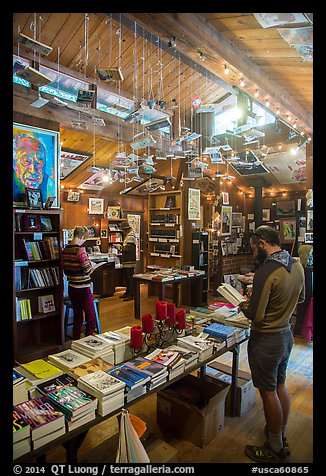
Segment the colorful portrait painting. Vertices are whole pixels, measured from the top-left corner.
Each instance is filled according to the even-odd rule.
[[[52,207],[59,207],[59,188],[58,165],[59,143],[59,132],[33,127],[21,124],[13,123],[13,202],[14,206],[22,206],[26,205],[26,188],[41,190],[43,200],[45,203],[48,197],[55,197]]]

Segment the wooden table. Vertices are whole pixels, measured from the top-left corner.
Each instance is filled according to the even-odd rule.
[[[16,463],[33,461],[36,457],[38,465],[46,463],[46,452],[55,447],[61,445],[66,449],[66,463],[78,463],[78,450],[86,436],[89,429],[106,420],[120,413],[122,408],[121,408],[109,414],[104,416],[97,415],[95,419],[86,423],[73,431],[67,432],[62,436],[46,444],[39,448],[21,456],[13,461]],[[167,381],[128,403],[124,404],[123,408],[127,408],[137,403],[160,390],[183,378],[184,376],[193,372],[199,369],[199,377],[204,379],[206,372],[206,365],[227,352],[233,352],[232,367],[231,396],[231,416],[235,416],[236,406],[236,392],[238,380],[238,365],[240,344],[248,340],[247,336],[246,338],[228,348],[222,348],[201,362],[197,362],[175,378]]]
[[[159,301],[165,301],[166,293],[166,285],[168,284],[172,285],[173,289],[173,296],[172,301],[178,306],[179,285],[196,281],[201,281],[200,286],[196,286],[199,291],[202,287],[202,281],[205,274],[200,274],[202,275],[188,276],[183,278],[177,279],[172,278],[165,281],[152,280],[151,278],[144,275],[134,275],[133,278],[135,283],[134,304],[134,316],[136,319],[140,319],[140,283],[154,283],[159,285]],[[194,300],[191,305],[195,307],[201,305],[201,300],[198,300],[198,304]]]

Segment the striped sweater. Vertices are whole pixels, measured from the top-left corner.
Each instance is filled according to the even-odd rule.
[[[92,266],[86,252],[85,247],[75,244],[69,244],[64,247],[62,254],[63,258],[63,269],[64,273],[67,277],[69,286],[77,288],[81,288],[90,287],[91,283],[90,275],[92,270]]]

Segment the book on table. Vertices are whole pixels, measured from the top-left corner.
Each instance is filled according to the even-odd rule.
[[[30,426],[28,422],[23,416],[17,409],[13,408],[13,443],[17,442],[24,439],[30,435]]]
[[[61,352],[54,354],[49,354],[48,357],[49,361],[56,365],[65,372],[72,369],[91,360],[91,358],[84,355],[71,349],[68,349]]]
[[[126,385],[126,392],[137,387],[145,385],[150,379],[150,376],[146,373],[136,369],[132,368],[124,363],[121,363],[114,366],[110,369],[106,371],[108,374],[113,376],[124,382]]]
[[[165,349],[155,349],[154,351],[149,354],[146,355],[145,358],[157,363],[159,363],[168,367],[173,367],[171,366],[180,360],[181,360],[181,356],[178,352]]]
[[[109,363],[104,361],[101,357],[97,357],[99,358],[92,359],[74,368],[69,371],[70,375],[78,379],[80,377],[97,371],[100,370],[104,371],[110,369],[113,365]]]
[[[126,362],[126,365],[146,373],[150,376],[150,380],[147,384],[148,388],[152,388],[158,384],[158,382],[162,383],[167,380],[168,376],[168,368],[164,365],[157,362],[152,361],[141,356],[137,356]]]
[[[65,423],[64,414],[56,409],[48,397],[43,396],[41,397],[34,398],[14,406],[14,410],[18,411],[29,425],[30,425],[32,441],[33,441],[59,429],[65,428]]]
[[[25,454],[30,452],[31,450],[31,437],[29,436],[19,441],[13,443],[13,459],[16,459]]]
[[[218,292],[229,302],[235,306],[237,306],[241,303],[246,302],[246,298],[237,291],[237,290],[227,283],[222,283],[217,289]]]
[[[37,359],[27,363],[20,364],[14,369],[26,377],[32,385],[36,385],[39,383],[47,381],[60,375],[63,373],[62,370],[51,363],[46,361],[42,359]]]
[[[22,382],[28,380],[25,378],[27,377],[23,375],[14,368],[13,369],[13,385],[16,385]]]
[[[78,387],[88,391],[94,395],[101,399],[107,398],[118,392],[124,393],[124,391],[126,384],[122,381],[102,370],[97,371],[83,376],[78,379]]]

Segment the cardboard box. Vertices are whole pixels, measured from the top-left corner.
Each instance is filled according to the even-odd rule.
[[[249,410],[256,403],[256,390],[253,384],[251,374],[248,372],[238,370],[238,379],[236,397],[236,416],[241,416]],[[211,362],[207,368],[207,374],[214,379],[231,384],[232,378],[232,367],[218,362]],[[230,414],[231,404],[231,390],[227,396],[225,404],[226,414]]]
[[[184,398],[179,398],[170,394],[165,390],[157,392],[157,423],[162,426],[168,429],[174,434],[203,448],[224,429],[225,399],[230,387],[228,383],[220,381],[209,381],[205,378],[201,379],[190,374],[167,388],[175,388],[181,384],[186,386],[190,393],[197,393],[200,397],[200,402],[205,402],[204,406],[199,406],[195,404],[186,402]]]

